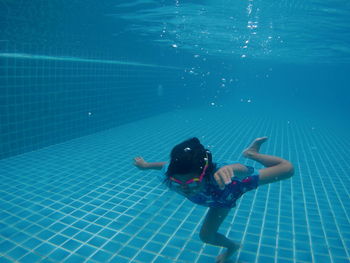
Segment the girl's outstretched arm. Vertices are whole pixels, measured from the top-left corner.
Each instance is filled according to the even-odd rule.
[[[167,162],[155,162],[149,163],[151,162],[147,162],[141,157],[135,157],[134,160],[134,165],[138,168],[142,170],[152,169],[157,170],[161,170],[162,168],[166,163]]]

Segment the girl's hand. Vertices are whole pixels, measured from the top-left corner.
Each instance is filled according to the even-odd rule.
[[[230,184],[232,182],[231,178],[234,177],[233,167],[229,165],[228,165],[220,168],[214,175],[214,177],[220,188],[222,190],[224,189],[226,184]]]
[[[146,169],[147,167],[147,162],[141,157],[135,157],[134,160],[134,165],[138,168],[142,170]]]

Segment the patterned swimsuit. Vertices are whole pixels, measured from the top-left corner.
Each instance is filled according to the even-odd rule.
[[[188,199],[194,203],[207,207],[212,207],[231,208],[236,206],[236,200],[240,198],[243,194],[258,187],[259,177],[257,174],[253,176],[254,168],[250,166],[246,166],[251,174],[242,180],[233,177],[231,183],[225,186],[223,190],[220,189],[214,177],[215,172],[225,165],[229,165],[229,163],[217,163],[215,171],[211,174],[205,175],[210,177],[207,184],[206,182],[202,191],[193,195],[187,195],[173,187],[170,186],[170,189],[174,190],[178,193],[184,196]],[[163,175],[167,171],[168,165],[164,165],[162,171]]]

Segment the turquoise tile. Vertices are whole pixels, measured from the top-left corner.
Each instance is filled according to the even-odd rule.
[[[113,254],[105,251],[100,250],[92,256],[91,259],[96,261],[99,262],[108,262],[113,256]]]
[[[181,251],[179,248],[167,246],[168,247],[164,247],[164,248],[161,252],[162,255],[164,255],[174,258],[176,258]]]
[[[83,244],[83,243],[80,242],[72,239],[70,240],[69,240],[63,244],[62,243],[62,247],[69,251],[73,251],[75,250]]]
[[[198,253],[196,253],[192,251],[184,251],[180,254],[179,259],[180,260],[181,260],[185,262],[195,262],[195,260],[198,256]]]
[[[38,239],[34,238],[32,238],[28,239],[25,243],[24,241],[23,245],[25,248],[33,249],[42,243],[42,241]],[[1,247],[1,243],[0,245]]]
[[[118,255],[116,255],[108,262],[113,263],[130,263],[130,259],[128,258],[123,257]]]
[[[42,243],[41,245],[34,249],[34,253],[35,252],[41,255],[45,256],[51,253],[51,252],[57,247],[53,245],[48,243]]]
[[[132,237],[123,233],[118,233],[120,234],[115,235],[112,240],[118,242],[124,243],[128,242],[131,238]]]
[[[43,230],[43,228],[39,226],[35,225],[34,225],[30,226],[31,227],[25,229],[26,233],[31,234],[29,235],[34,235],[39,232]]]
[[[314,254],[315,263],[316,262],[331,262],[331,259],[327,252],[328,251],[324,251],[324,254]]]
[[[134,237],[136,238],[131,239],[129,243],[127,243],[131,246],[136,247],[140,247],[140,248],[144,246],[145,243],[146,245],[147,240],[139,238],[138,238]]]
[[[142,262],[152,262],[152,260],[157,256],[154,254],[150,253],[146,251],[142,251],[136,256],[135,260],[138,260]]]
[[[42,239],[44,240],[48,240],[49,239],[56,234],[54,233],[56,232],[54,232],[47,230],[42,230],[44,231],[40,232],[37,236]]]
[[[64,261],[64,259],[68,257],[70,254],[69,252],[65,250],[60,248],[56,248],[52,253],[48,255],[48,259],[51,259],[57,261],[62,261],[60,262]]]
[[[153,237],[153,236],[155,232],[151,231],[148,230],[148,229],[144,229],[142,230],[138,233],[138,237],[146,239],[148,239],[152,237]]]
[[[295,244],[296,251],[297,250],[302,250],[306,251],[310,250],[310,244],[307,242],[302,242],[298,241],[300,242],[297,241]],[[308,241],[308,239],[305,239],[305,241]]]
[[[96,220],[95,223],[103,226],[108,226],[106,225],[110,224],[111,220],[106,218],[100,218]]]
[[[260,263],[274,263],[275,261],[274,257],[273,256],[271,257],[272,256],[263,255],[259,255],[258,258],[257,262]]]
[[[130,258],[134,257],[135,255],[138,251],[138,249],[130,247],[124,247],[118,252],[119,254],[119,255]]]
[[[82,263],[86,261],[86,258],[83,257],[75,254],[71,254],[71,255],[66,258],[65,258],[64,262],[67,263]]]
[[[279,247],[288,249],[292,249],[293,247],[293,242],[291,240],[283,239],[279,239],[278,242]]]
[[[86,245],[84,245],[78,249],[75,253],[79,254],[81,256],[86,257],[90,257],[94,252],[95,254],[96,248],[90,246],[85,244]]]
[[[85,228],[85,231],[87,231],[91,233],[97,233],[104,228],[101,226],[96,225],[92,224]]]
[[[169,238],[169,236],[168,235],[160,234],[161,233],[157,234],[153,237],[154,242],[155,241],[161,243],[166,242]]]
[[[349,258],[348,257],[344,258],[338,257],[332,257],[332,262],[337,263],[347,263],[349,262]]]
[[[257,258],[257,254],[248,252],[246,251],[241,251],[238,257],[238,262],[255,262],[256,258]]]
[[[55,222],[56,221],[54,221],[49,218],[44,218],[36,222],[37,224],[43,227],[47,227]]]
[[[338,248],[342,248],[343,251],[344,249],[344,248],[342,240],[338,239],[328,238],[327,241],[330,247]]]
[[[14,223],[14,226],[19,229],[24,229],[28,228],[33,224],[25,220],[22,221],[18,221],[15,225]]]
[[[107,251],[112,253],[116,253],[120,249],[122,248],[122,243],[110,241],[106,243],[103,247],[103,249]]]
[[[277,249],[278,253],[278,257],[286,258],[289,259],[287,258],[292,259],[293,257],[293,252],[292,248],[290,249],[279,248]]]
[[[27,218],[29,221],[36,222],[42,218],[41,215],[35,214],[36,215],[32,215]]]
[[[345,250],[343,246],[338,246],[340,247],[331,247],[329,248],[331,255],[338,257],[346,257],[344,258],[348,257],[347,255],[347,251]]]
[[[68,226],[60,223],[56,223],[52,224],[49,228],[51,230],[55,232],[58,232],[67,227]]]
[[[13,260],[5,257],[1,255],[0,256],[0,262],[3,263],[13,263]]]
[[[87,232],[80,232],[74,236],[74,238],[80,241],[85,242],[90,239],[93,235]]]
[[[21,258],[29,252],[29,250],[21,247],[19,246],[16,247],[7,253],[8,256],[17,260]]]
[[[269,255],[267,256],[275,255],[275,247],[271,246],[265,246],[261,245],[260,248],[260,253],[264,255]]]
[[[81,231],[77,229],[72,227],[69,227],[65,229],[62,231],[62,235],[63,234],[67,236],[72,237],[78,233],[79,232]]]
[[[183,247],[187,240],[180,238],[175,237],[171,239],[168,244],[176,247],[181,248]]]
[[[143,248],[146,250],[151,251],[155,253],[159,252],[163,246],[162,244],[154,242],[150,241],[152,242],[150,242]]]
[[[108,240],[101,237],[96,236],[94,237],[88,241],[87,242],[87,243],[96,247],[102,247],[107,241]]]
[[[79,229],[83,229],[87,226],[90,225],[86,222],[81,220],[79,221],[77,221],[71,225]]]
[[[5,254],[6,252],[10,250],[16,246],[16,244],[10,241],[4,240],[0,242],[0,252]]]
[[[202,262],[214,262],[216,257],[215,256],[201,255],[199,256],[199,260],[197,261]]]
[[[68,240],[68,238],[59,234],[58,234],[54,236],[48,240],[51,243],[57,246],[61,246],[62,244]]]
[[[296,250],[296,260],[301,261],[312,262],[312,255],[311,251],[300,251]]]
[[[19,232],[15,229],[8,227],[7,228],[0,230],[0,235],[6,238],[10,238],[16,235],[16,233],[17,233]]]
[[[111,230],[107,229],[102,230],[100,233],[99,231],[99,236],[106,238],[110,238],[116,234],[116,231]]]
[[[253,243],[245,242],[242,245],[242,251],[250,252],[252,253],[257,252],[258,248],[258,244],[257,243]]]
[[[277,263],[293,263],[294,262],[293,258],[288,259],[284,258],[277,258]],[[316,263],[318,261],[314,262]]]
[[[261,243],[265,245],[272,246],[272,247],[276,245],[276,240],[275,238],[267,237],[262,237],[261,242]]]
[[[41,262],[39,261],[43,258],[42,257],[38,255],[33,253],[30,253],[28,254],[22,258],[20,260],[21,263],[26,263]]]

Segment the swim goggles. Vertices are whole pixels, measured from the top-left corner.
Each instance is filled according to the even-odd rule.
[[[204,176],[209,165],[209,160],[207,152],[206,154],[206,158],[203,159],[206,161],[206,162],[203,170],[200,176],[201,177],[197,177],[189,180],[185,182],[183,182],[173,177],[169,177],[170,179],[171,180],[181,185],[185,185],[189,184],[193,182],[198,182],[199,184],[202,180]]]

